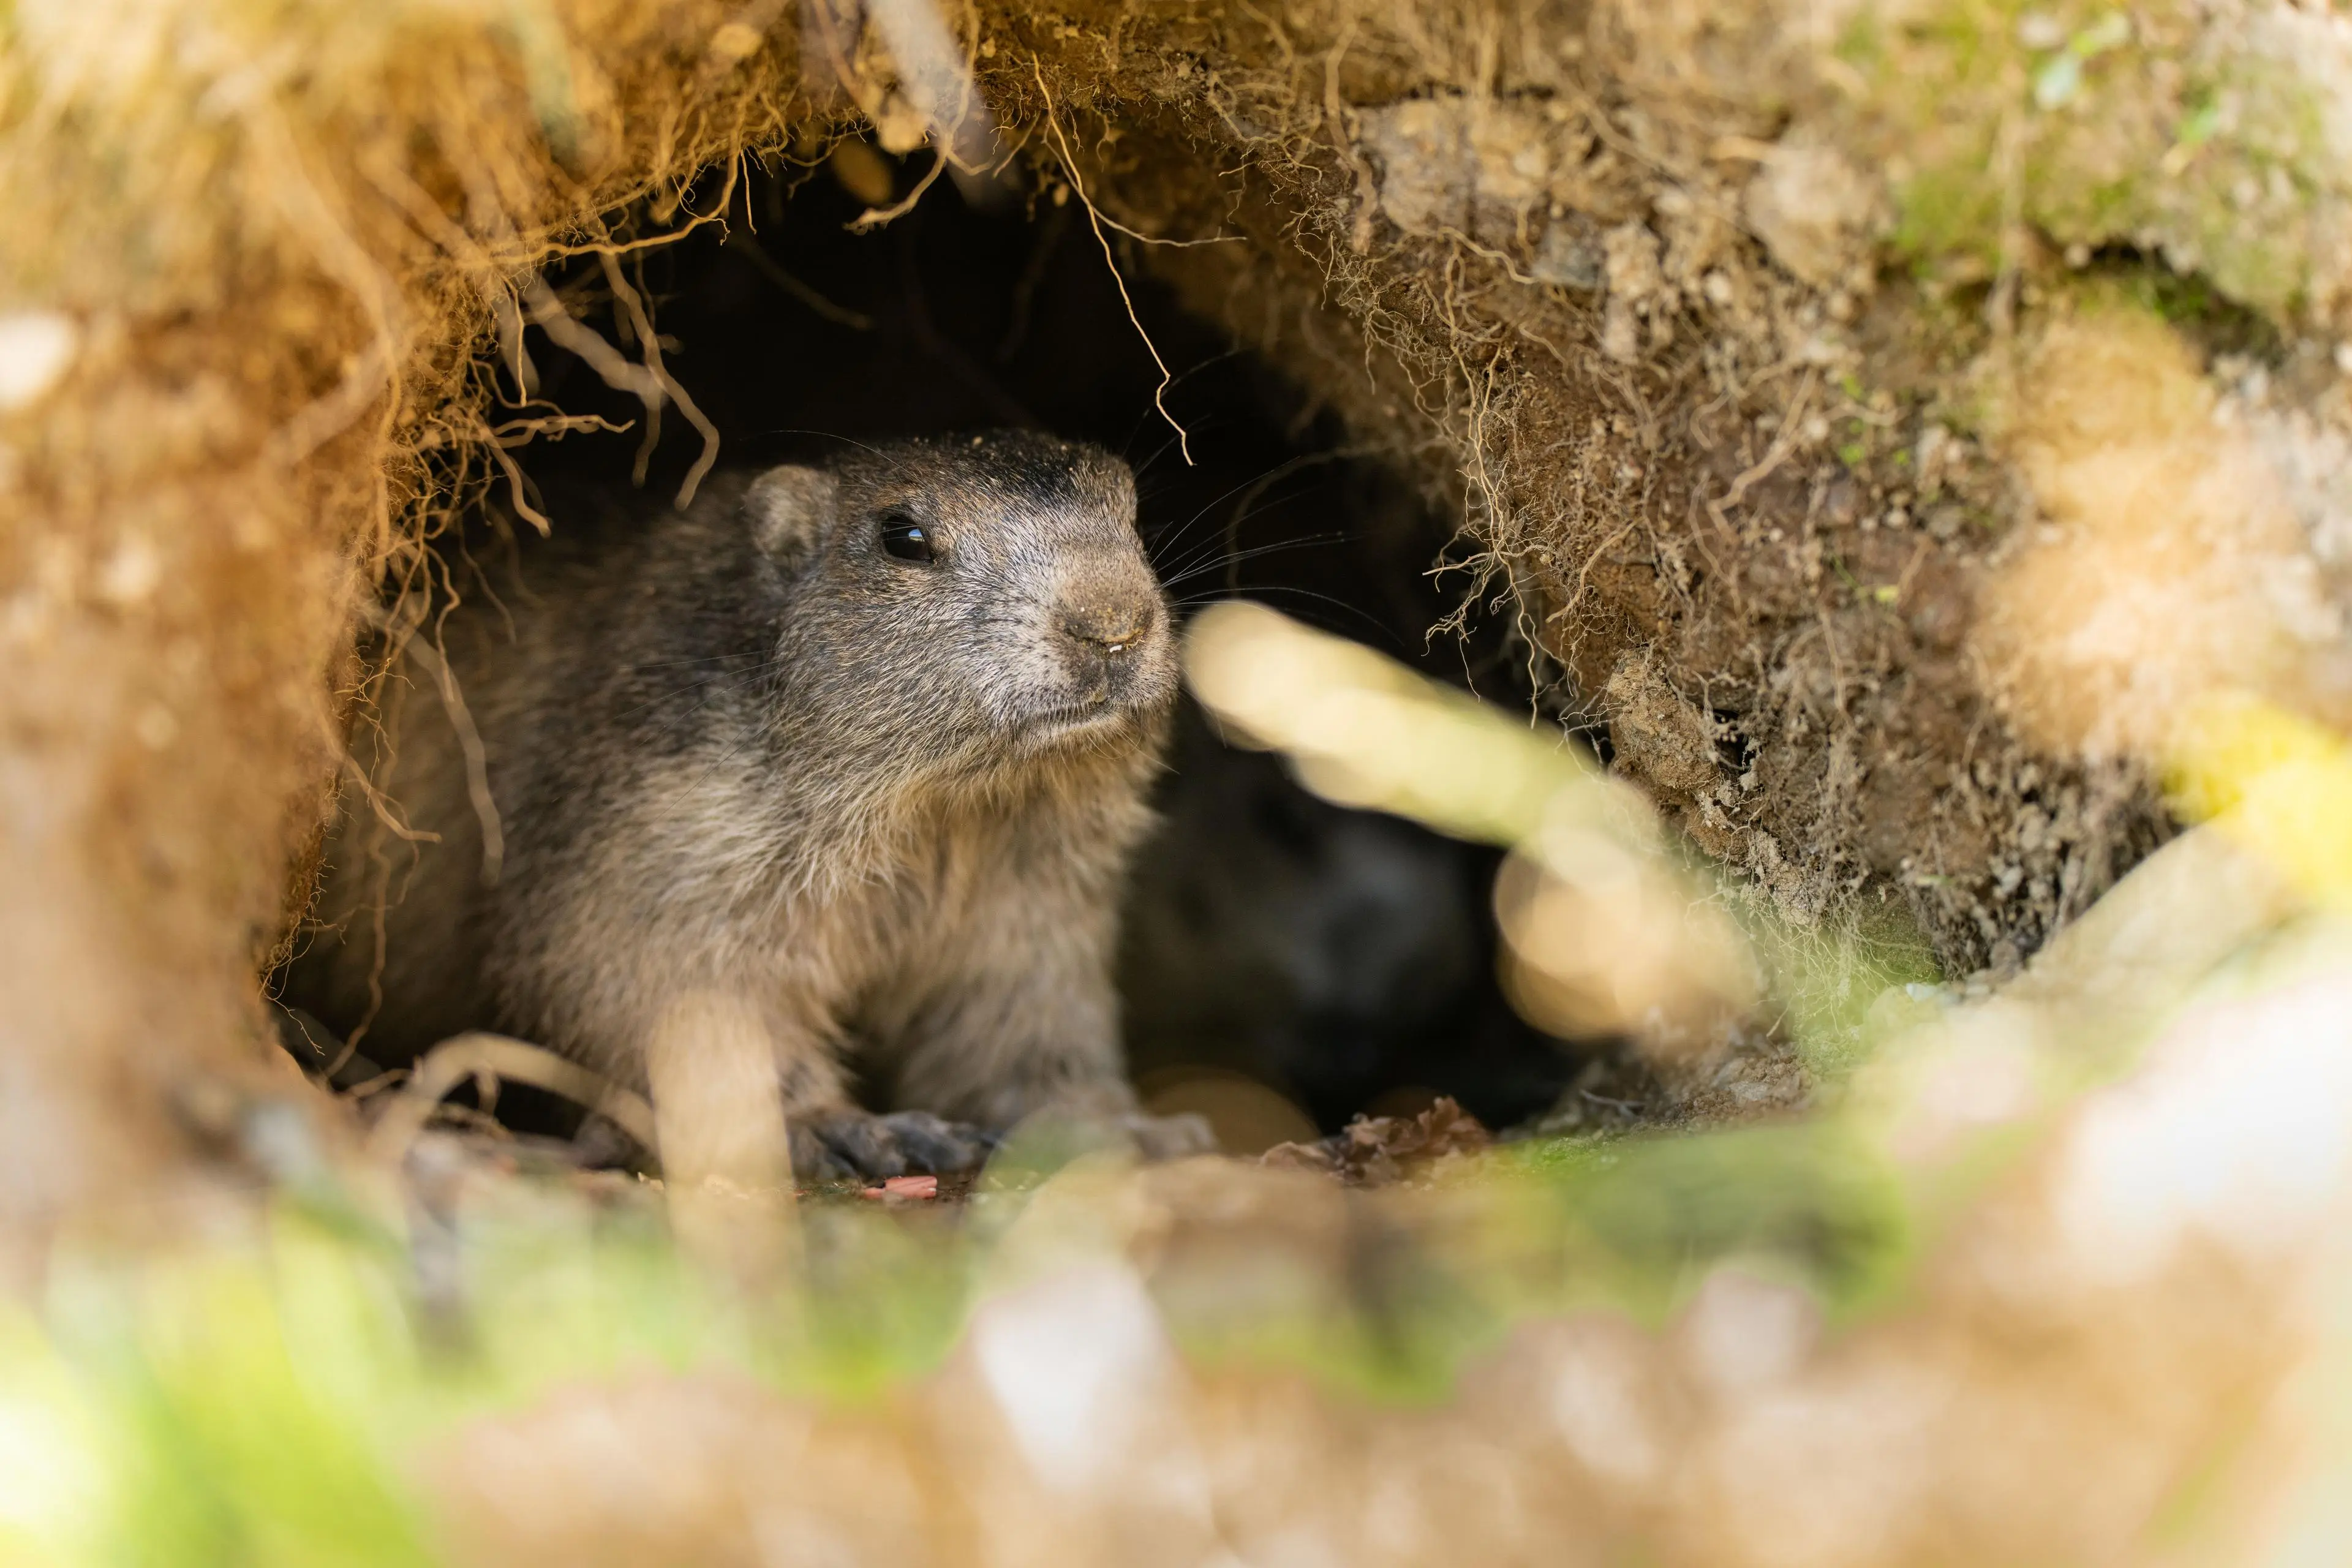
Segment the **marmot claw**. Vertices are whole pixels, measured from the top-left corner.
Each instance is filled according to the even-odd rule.
[[[968,1124],[949,1121],[929,1112],[915,1110],[879,1114],[851,1110],[796,1123],[791,1129],[794,1173],[804,1179],[882,1179],[911,1173],[955,1174],[978,1168],[994,1142],[984,1131]]]

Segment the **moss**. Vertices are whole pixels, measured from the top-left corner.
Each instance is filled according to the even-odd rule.
[[[1923,277],[1969,278],[2023,258],[2005,254],[2003,232],[2010,214],[2063,247],[2156,243],[2228,296],[2284,325],[2335,291],[2333,279],[2314,276],[2332,261],[2318,235],[2347,195],[2343,172],[2327,149],[2320,66],[2276,58],[2285,45],[2257,31],[2220,40],[2148,22],[2137,31],[2105,7],[2065,6],[2038,33],[2011,6],[1954,4],[1866,53],[1845,58],[1870,83],[1857,136],[1896,172],[1892,252]]]
[[[2205,324],[2222,315],[2226,304],[2205,279],[2193,275],[2183,276],[2167,268],[2143,267],[2132,279],[2136,302],[2168,323],[2177,325]]]
[[[1731,1261],[1793,1274],[1841,1317],[1860,1313],[1886,1300],[1908,1270],[1915,1239],[1902,1188],[1882,1158],[1843,1127],[1762,1128],[1696,1137],[1548,1140],[1517,1146],[1507,1154],[1511,1167],[1535,1177],[1552,1194],[1570,1236],[1564,1283],[1571,1299],[1601,1300],[1656,1322],[1679,1308],[1716,1263]]]
[[[1882,67],[1888,52],[1888,44],[1883,22],[1874,11],[1862,7],[1847,18],[1833,47],[1834,57],[1843,64],[1866,74],[1874,72]]]
[[[2206,274],[2179,272],[2163,261],[2125,247],[2115,247],[2095,258],[2092,264],[2072,280],[2069,304],[2075,312],[2121,310],[2143,314],[2172,328],[2207,354],[2235,353],[2269,356],[2281,351],[2284,340],[2278,328],[2267,316],[2234,300]]]
[[[1990,272],[2000,260],[2000,228],[2001,195],[1963,157],[1949,164],[1938,164],[1898,182],[1895,192],[1898,217],[1892,239],[1895,251],[1925,276],[1944,272],[1955,258],[1972,264],[1974,271]],[[1990,157],[1990,143],[1979,150]]]

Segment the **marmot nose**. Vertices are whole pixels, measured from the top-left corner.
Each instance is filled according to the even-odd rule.
[[[1148,604],[1130,603],[1111,605],[1071,604],[1063,607],[1060,625],[1066,635],[1095,651],[1114,655],[1122,653],[1150,632],[1155,617],[1155,608]]]

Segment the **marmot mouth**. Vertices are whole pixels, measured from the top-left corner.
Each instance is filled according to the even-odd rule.
[[[1124,726],[1130,718],[1130,705],[1105,694],[1087,700],[1066,702],[1024,715],[1018,724],[1018,732],[1025,740],[1048,742],[1079,738]]]

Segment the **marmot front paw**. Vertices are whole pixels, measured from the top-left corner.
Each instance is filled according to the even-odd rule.
[[[793,1120],[790,1129],[793,1171],[800,1179],[882,1179],[911,1173],[954,1174],[976,1169],[985,1159],[995,1141],[981,1129],[916,1110],[878,1115],[856,1110],[840,1110]]]

